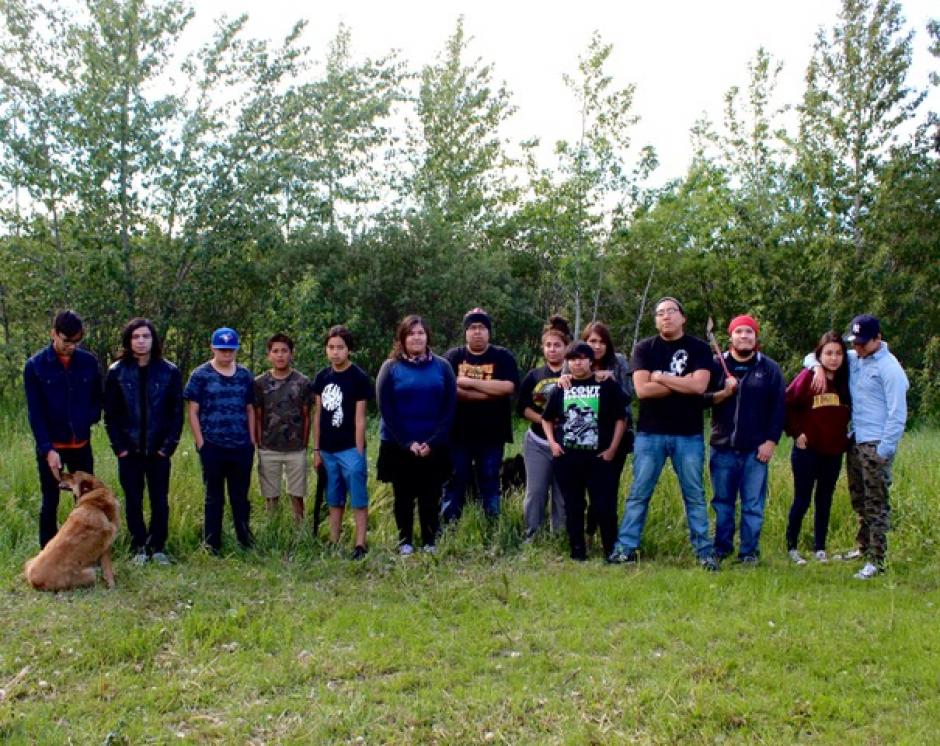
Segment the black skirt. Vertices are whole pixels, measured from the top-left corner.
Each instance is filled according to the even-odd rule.
[[[430,454],[425,457],[416,456],[411,450],[402,448],[393,441],[381,440],[377,463],[377,477],[380,481],[388,483],[399,481],[419,479],[437,482],[441,484],[451,477],[452,470],[449,450],[445,448],[433,448]]]

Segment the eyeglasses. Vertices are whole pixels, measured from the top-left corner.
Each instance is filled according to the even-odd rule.
[[[660,309],[655,312],[655,317],[662,317],[678,315],[681,313],[679,309],[671,307],[671,308]]]
[[[67,337],[63,334],[56,332],[57,337],[58,337],[61,344],[66,345],[72,346],[76,346],[81,343],[84,334],[80,334],[76,336],[71,338]]]

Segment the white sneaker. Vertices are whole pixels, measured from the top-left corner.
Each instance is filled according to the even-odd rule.
[[[828,556],[825,550],[817,550],[814,555],[816,561],[822,563],[826,563],[829,561]]]
[[[134,555],[132,559],[132,564],[139,566],[145,565],[148,560],[148,556],[145,552],[141,551]]]
[[[834,559],[849,561],[863,558],[862,557],[862,551],[858,548],[854,548],[843,553],[835,555]]]
[[[435,545],[427,544],[422,547],[422,552],[429,554],[436,554],[437,550]]]
[[[171,564],[171,562],[167,554],[160,552],[155,552],[151,558],[152,562],[158,565],[167,566]]]
[[[404,556],[410,555],[414,553],[414,547],[408,543],[404,543],[399,546],[399,555]]]
[[[870,562],[869,562],[864,565],[862,569],[855,574],[854,578],[861,580],[867,580],[876,576],[882,572],[881,568]]]
[[[788,552],[788,556],[791,561],[795,564],[799,566],[805,565],[806,561],[799,553],[797,549],[790,549]]]

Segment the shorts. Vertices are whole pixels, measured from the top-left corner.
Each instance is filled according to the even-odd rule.
[[[307,493],[307,454],[305,450],[293,451],[281,451],[258,449],[258,469],[260,490],[264,499],[274,499],[280,496],[281,489],[282,473],[287,483],[287,493],[292,497],[305,497]]]
[[[350,506],[355,509],[363,509],[368,507],[367,477],[367,460],[365,454],[360,454],[356,448],[331,453],[323,450],[320,454],[327,472],[326,500],[330,507],[345,507],[347,491],[350,498]]]

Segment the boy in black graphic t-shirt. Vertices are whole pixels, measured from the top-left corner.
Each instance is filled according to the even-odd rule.
[[[348,492],[356,526],[355,548],[352,559],[362,559],[367,551],[366,538],[368,498],[367,487],[366,434],[366,403],[375,393],[368,375],[348,359],[354,342],[351,334],[344,326],[334,326],[327,333],[326,352],[331,365],[318,373],[311,387],[315,397],[314,436],[314,462],[316,469],[323,463],[328,474],[326,497],[329,507],[330,542],[338,543]]]
[[[550,396],[543,414],[544,431],[554,457],[555,471],[564,499],[571,558],[577,560],[586,560],[584,527],[585,489],[589,495],[598,523],[606,558],[613,551],[617,522],[613,461],[626,426],[625,416],[626,398],[620,386],[612,380],[598,381],[592,372],[593,349],[583,341],[571,345],[565,355],[573,381],[569,388],[556,387]]]

